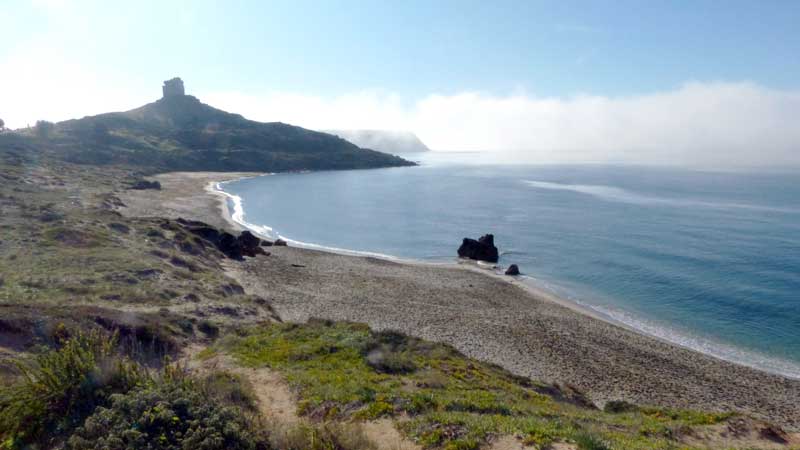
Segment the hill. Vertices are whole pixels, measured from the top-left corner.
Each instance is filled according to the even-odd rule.
[[[284,171],[356,169],[414,165],[398,157],[359,147],[339,137],[278,122],[262,123],[246,119],[240,115],[226,112],[200,102],[196,97],[184,94],[182,80],[175,79],[165,82],[163,98],[127,112],[114,112],[56,123],[40,122],[33,128],[22,130],[21,134],[30,139],[26,144],[70,162],[85,164],[127,164],[174,171],[251,171],[274,172]],[[13,139],[4,135],[0,145],[7,144]]]
[[[406,131],[380,130],[325,130],[325,132],[341,137],[361,147],[374,149],[383,152],[395,154],[427,152],[431,150],[413,133]]]

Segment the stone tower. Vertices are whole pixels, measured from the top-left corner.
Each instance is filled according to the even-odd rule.
[[[176,77],[169,80],[165,80],[162,88],[163,96],[164,98],[174,96],[184,96],[185,94],[183,82],[180,77]]]

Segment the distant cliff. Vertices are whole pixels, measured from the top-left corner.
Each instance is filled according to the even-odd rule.
[[[183,83],[178,77],[164,82],[162,99],[129,111],[109,113],[56,123],[40,121],[35,127],[15,132],[15,141],[23,139],[27,148],[42,151],[60,159],[83,164],[123,164],[148,167],[158,170],[207,171],[253,171],[264,172],[353,169],[415,165],[399,157],[360,147],[342,138],[278,122],[262,123],[246,119],[240,115],[226,112],[202,103],[192,95],[185,95]],[[0,146],[11,144],[12,137],[1,136]]]
[[[395,154],[408,153],[426,152],[431,150],[413,133],[406,131],[376,130],[325,130],[325,132],[338,136],[360,147],[372,149],[382,152]]]

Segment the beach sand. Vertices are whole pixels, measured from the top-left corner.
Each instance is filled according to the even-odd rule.
[[[376,329],[394,329],[419,337],[451,345],[467,355],[505,367],[515,373],[535,379],[575,386],[600,406],[610,400],[625,400],[641,405],[651,405],[719,411],[738,411],[766,420],[792,431],[800,431],[800,381],[737,365],[653,338],[592,316],[548,294],[469,263],[441,265],[389,261],[375,258],[351,256],[292,247],[270,247],[271,256],[225,262],[227,273],[245,287],[247,292],[268,299],[284,321],[303,321],[311,317],[362,322]],[[133,216],[183,217],[240,230],[240,226],[230,220],[224,195],[209,189],[210,183],[252,175],[237,173],[170,173],[153,177],[162,183],[162,191],[125,191],[119,195],[128,207],[120,212]]]

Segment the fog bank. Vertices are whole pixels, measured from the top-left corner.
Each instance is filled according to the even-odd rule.
[[[743,166],[800,165],[800,92],[773,90],[751,83],[704,83],[692,82],[670,91],[623,97],[580,95],[565,97],[540,97],[528,94],[496,96],[474,92],[446,95],[435,94],[410,102],[392,93],[368,91],[328,98],[290,93],[268,93],[255,95],[233,92],[212,93],[203,97],[213,104],[257,120],[270,121],[277,120],[316,129],[370,128],[412,130],[435,151],[492,151],[501,159],[543,163],[566,162],[603,162],[726,167]]]

